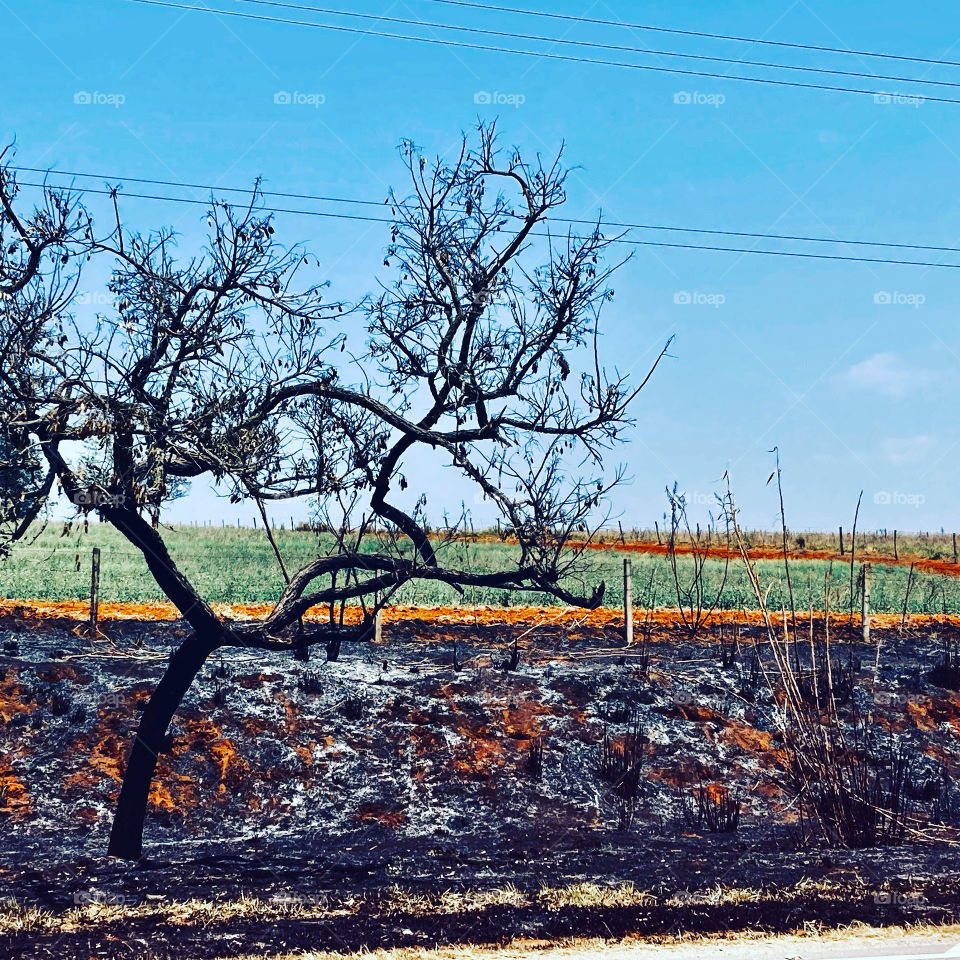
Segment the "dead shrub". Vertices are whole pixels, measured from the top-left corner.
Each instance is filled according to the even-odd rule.
[[[673,489],[667,491],[671,512],[668,548],[668,554],[677,603],[685,627],[690,637],[697,638],[719,605],[727,582],[730,552],[730,529],[727,523],[722,540],[718,526],[711,516],[705,531],[698,524],[693,529],[688,518],[686,499],[674,483]],[[707,573],[709,562],[717,557],[718,549],[723,563],[723,571],[719,586],[712,588]],[[683,551],[685,558],[683,563],[678,562],[677,538],[686,539]]]
[[[742,809],[742,801],[738,791],[731,792],[728,787],[718,784],[705,784],[701,782],[691,794],[685,794],[683,798],[683,807],[687,825],[697,830],[706,830],[712,833],[724,833],[737,831],[739,825]]]
[[[542,736],[536,736],[530,743],[526,765],[528,774],[533,780],[538,781],[542,780],[544,757],[544,741]]]
[[[214,707],[224,707],[227,703],[227,685],[217,679],[212,697],[212,703]]]
[[[73,705],[72,700],[65,692],[57,691],[51,696],[49,707],[50,711],[53,716],[64,716],[71,712]]]
[[[721,667],[725,670],[734,669],[740,658],[740,637],[741,627],[738,622],[728,633],[726,625],[721,622],[719,626],[718,654]]]
[[[949,637],[944,637],[939,661],[927,675],[928,679],[937,686],[952,690],[960,690],[960,642]]]
[[[597,710],[598,715],[606,722],[612,724],[621,724],[630,722],[634,716],[634,709],[627,700],[619,696],[611,695],[600,703]]]
[[[366,713],[366,702],[361,696],[355,695],[351,695],[342,702],[339,707],[339,713],[345,720],[356,722],[363,719]]]
[[[303,693],[309,695],[318,695],[322,693],[324,689],[323,680],[321,674],[317,671],[305,671],[298,676],[296,681],[298,690]]]
[[[612,794],[624,800],[634,800],[640,793],[640,781],[644,757],[643,749],[646,741],[639,716],[634,715],[625,734],[621,737],[612,739],[606,730],[602,741],[598,774],[601,779],[610,786]]]
[[[853,693],[855,669],[851,658],[846,678],[832,656],[827,615],[822,648],[815,641],[812,613],[808,644],[800,643],[795,619],[792,637],[789,618],[783,613],[781,636],[770,617],[761,586],[737,524],[732,496],[728,493],[727,505],[731,526],[754,594],[763,615],[772,662],[768,668],[761,662],[764,679],[776,703],[776,718],[784,739],[785,763],[779,780],[798,816],[792,832],[798,845],[820,842],[830,846],[860,848],[914,841],[953,839],[953,833],[936,820],[945,802],[936,791],[925,801],[912,795],[908,785],[917,781],[919,760],[912,759],[903,740],[880,731],[859,713]],[[837,707],[846,685],[852,700],[844,712]],[[809,654],[800,659],[800,647],[809,646]],[[829,615],[829,593],[825,591],[826,608]]]

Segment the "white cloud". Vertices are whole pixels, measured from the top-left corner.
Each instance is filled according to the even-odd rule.
[[[882,439],[882,451],[885,458],[894,465],[913,464],[926,460],[937,447],[937,438],[929,435],[916,435],[909,437],[890,437]]]
[[[911,367],[896,354],[889,351],[877,354],[852,366],[840,379],[849,387],[877,393],[891,397],[902,397],[929,383],[934,377],[930,371]]]

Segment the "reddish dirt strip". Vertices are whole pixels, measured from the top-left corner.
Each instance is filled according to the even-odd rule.
[[[917,571],[948,576],[960,576],[960,565],[950,560],[926,558],[913,555],[901,555],[897,559],[886,554],[878,554],[868,551],[857,552],[854,558],[856,562],[899,566],[914,566]],[[586,548],[593,550],[611,550],[619,552],[648,554],[665,556],[670,552],[666,544],[647,543],[591,542]],[[837,552],[825,550],[787,551],[789,561],[831,561],[849,565],[850,561],[849,551],[842,556]],[[783,551],[774,547],[756,547],[749,550],[750,560],[783,560]],[[710,556],[719,559],[740,559],[739,551],[717,545],[710,548]],[[675,551],[679,554],[690,554],[694,551],[689,543],[678,543]]]
[[[591,611],[575,608],[547,607],[434,607],[394,606],[383,611],[385,624],[417,621],[421,625],[474,625],[544,626],[549,624],[601,628],[622,625],[622,610],[614,608],[601,608]],[[24,619],[54,618],[86,622],[89,616],[88,601],[26,601],[0,600],[0,617],[18,617]],[[181,617],[172,603],[100,602],[99,619],[106,621],[174,621]],[[267,604],[213,604],[217,613],[229,619],[238,621],[262,619],[273,609]],[[645,623],[664,628],[683,626],[683,619],[679,609],[660,609],[652,611],[636,611],[634,628],[639,629]],[[759,611],[728,610],[714,612],[706,624],[737,623],[744,625],[763,625],[763,614]],[[913,627],[940,625],[960,626],[960,614],[911,614],[906,617],[906,625]],[[877,613],[871,615],[871,624],[882,629],[900,627],[901,613]],[[345,614],[345,623],[358,623],[362,614],[360,607],[350,607]],[[326,609],[310,611],[305,619],[320,622],[329,618]],[[848,614],[831,612],[831,624],[844,625],[850,622]],[[782,622],[783,615],[778,612],[770,617],[775,624]],[[809,611],[798,611],[798,620],[806,622]],[[824,611],[814,611],[814,616],[822,621]]]
[[[960,576],[960,564],[954,563],[952,559],[934,559],[905,553],[895,558],[887,554],[879,554],[866,550],[858,551],[854,555],[855,562],[909,567],[912,563],[917,571],[948,576]],[[630,541],[608,541],[598,540],[579,545],[587,550],[645,554],[665,556],[669,554],[669,546],[661,543]],[[842,555],[834,550],[789,550],[787,556],[790,561],[831,561],[849,565],[851,556],[849,550]],[[777,547],[754,547],[749,549],[748,554],[751,560],[783,560],[783,550]],[[711,558],[740,560],[740,551],[717,544],[712,544],[709,553]],[[481,534],[466,539],[477,542],[516,544],[516,539],[512,537],[500,538],[490,535]],[[683,555],[693,554],[694,550],[692,544],[679,542],[675,546],[675,553]]]

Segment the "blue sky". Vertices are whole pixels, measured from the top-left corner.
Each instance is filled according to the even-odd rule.
[[[478,117],[498,118],[503,142],[552,154],[563,140],[573,172],[565,214],[658,224],[960,246],[960,103],[877,103],[872,97],[696,78],[463,50],[109,0],[0,0],[0,30],[5,39],[5,87],[0,110],[0,140],[17,140],[19,164],[92,172],[244,187],[261,174],[271,189],[382,200],[388,186],[405,186],[395,144],[409,136],[433,153],[448,152]],[[677,335],[672,353],[637,402],[638,425],[619,454],[633,478],[614,504],[626,525],[649,525],[664,512],[664,487],[677,481],[701,514],[728,468],[747,523],[770,527],[778,521],[775,491],[766,486],[775,443],[780,448],[789,521],[795,529],[849,526],[858,493],[863,488],[862,526],[930,530],[960,528],[957,478],[960,449],[954,387],[960,377],[960,334],[955,313],[960,271],[642,248],[617,278],[617,297],[606,316],[605,349],[620,369],[642,373],[669,334]],[[780,2],[650,3],[621,0],[542,0],[538,8],[585,16],[960,61],[960,18],[953,3]],[[352,0],[340,8],[556,36],[960,82],[960,69],[809,53],[534,19],[410,0]],[[320,259],[335,296],[350,301],[375,288],[388,238],[384,225],[284,215],[279,235],[306,242]],[[201,238],[201,208],[127,199],[124,214],[137,227],[176,224],[186,251]],[[201,488],[172,509],[173,519],[236,517],[236,510]],[[234,0],[202,0],[206,7],[284,15]],[[898,84],[824,78],[824,82],[896,90]],[[929,94],[960,99],[960,87],[927,87]],[[341,16],[300,13],[319,22],[350,23]],[[885,256],[883,250],[838,248],[837,252]],[[638,62],[670,66],[667,58],[633,57]],[[908,259],[950,259],[949,254],[913,254]]]

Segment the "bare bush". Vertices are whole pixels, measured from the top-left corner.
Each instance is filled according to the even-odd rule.
[[[675,484],[672,490],[667,491],[671,511],[668,547],[668,553],[678,606],[685,626],[691,637],[697,637],[720,603],[726,585],[730,553],[730,532],[728,524],[722,539],[712,515],[705,530],[698,524],[693,529],[688,516],[686,500]],[[706,573],[707,564],[716,553],[718,546],[722,546],[723,575],[716,590],[708,590],[709,579]],[[687,547],[681,552],[689,554],[690,563],[678,562],[680,541],[684,534]]]
[[[646,739],[639,716],[634,714],[624,735],[618,738],[611,738],[608,731],[605,732],[601,747],[598,773],[601,779],[610,786],[612,794],[624,800],[635,800],[639,794]]]
[[[876,729],[859,711],[853,692],[853,668],[845,681],[850,687],[850,702],[845,712],[839,708],[835,678],[837,667],[829,640],[829,619],[825,619],[825,636],[822,651],[815,645],[812,613],[808,656],[803,663],[791,656],[801,650],[795,634],[792,645],[789,629],[791,618],[782,610],[782,634],[774,625],[758,578],[737,523],[735,502],[728,488],[726,506],[732,530],[765,624],[771,663],[760,667],[774,701],[776,717],[784,742],[786,761],[780,780],[798,817],[794,831],[797,843],[820,842],[830,846],[863,847],[914,841],[953,838],[953,832],[936,819],[943,803],[932,796],[926,802],[911,795],[908,788],[917,775],[916,761],[911,761],[903,741]]]
[[[739,826],[742,810],[742,801],[738,792],[732,792],[724,785],[700,783],[694,790],[691,796],[684,798],[684,807],[688,825],[697,830],[706,830],[712,833],[720,833],[735,832]]]
[[[960,690],[960,642],[948,636],[944,636],[941,647],[941,653],[938,661],[928,674],[929,680],[938,686],[952,690]]]
[[[544,740],[542,736],[537,736],[531,740],[527,756],[526,769],[531,778],[536,781],[540,781],[543,775],[544,757]]]

